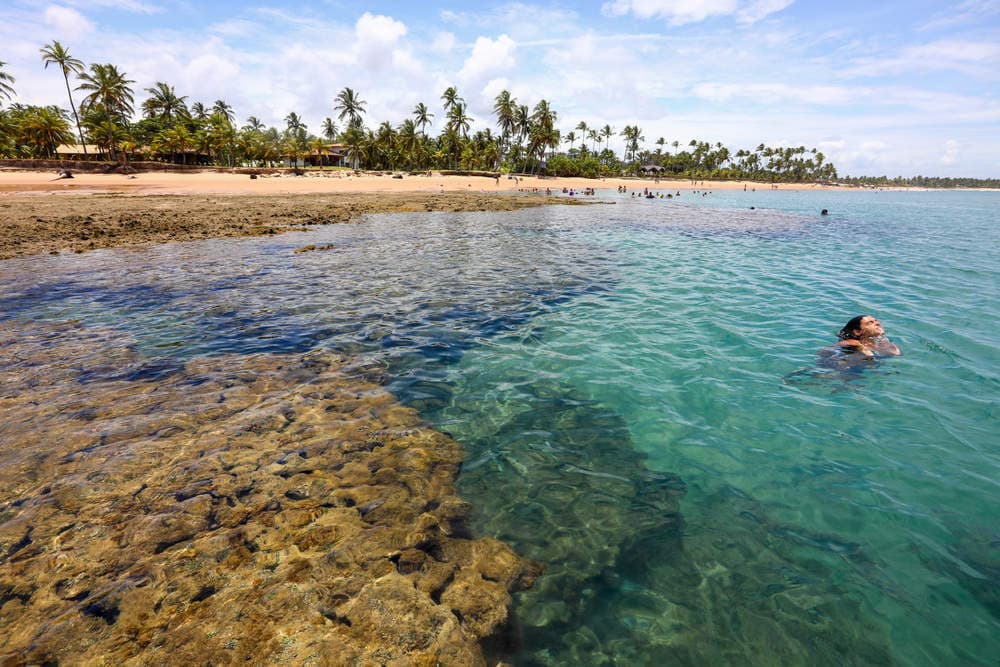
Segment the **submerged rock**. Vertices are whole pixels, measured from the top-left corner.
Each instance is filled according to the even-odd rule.
[[[455,495],[453,484],[462,453],[459,443],[426,427],[417,414],[376,385],[341,371],[344,361],[328,354],[231,356],[196,359],[165,373],[129,379],[116,370],[140,361],[127,342],[111,332],[72,325],[33,325],[9,321],[1,323],[0,398],[0,663],[102,662],[219,664],[272,661],[380,664],[484,664],[478,642],[506,621],[511,592],[531,586],[539,568],[494,539],[469,539],[463,521],[470,508]]]

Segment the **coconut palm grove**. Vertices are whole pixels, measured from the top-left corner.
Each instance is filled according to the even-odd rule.
[[[307,163],[321,167],[336,163],[330,158],[336,154],[347,167],[376,170],[495,170],[593,178],[650,172],[678,178],[746,179],[802,182],[837,178],[837,170],[816,148],[759,146],[734,151],[722,144],[693,139],[687,144],[647,138],[636,124],[619,129],[582,120],[569,131],[559,130],[559,112],[546,100],[522,101],[503,90],[495,99],[493,119],[470,118],[466,102],[454,86],[444,90],[436,108],[420,101],[408,118],[376,122],[366,119],[366,103],[360,91],[345,86],[331,102],[331,114],[313,132],[294,110],[289,110],[284,127],[269,127],[251,114],[240,124],[236,111],[223,99],[206,102],[191,100],[165,81],[137,91],[128,75],[113,64],[92,63],[87,67],[56,40],[40,49],[40,65],[64,77],[67,107],[16,104],[15,79],[0,68],[0,111],[0,158],[54,158],[61,145],[76,145],[79,153],[97,150],[101,159],[115,161],[143,160],[225,167],[266,167]],[[445,121],[436,137],[426,131],[436,117]],[[619,135],[624,141],[623,155],[611,149],[610,140]]]

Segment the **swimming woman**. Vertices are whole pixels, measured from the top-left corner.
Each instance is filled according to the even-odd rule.
[[[858,353],[866,357],[887,356],[896,356],[901,354],[899,347],[888,339],[880,322],[871,315],[862,315],[852,318],[838,333],[838,341],[835,347],[847,352]]]

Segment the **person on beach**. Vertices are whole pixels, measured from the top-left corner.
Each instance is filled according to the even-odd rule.
[[[871,315],[861,315],[853,318],[838,332],[838,341],[834,348],[844,352],[861,354],[866,357],[889,356],[897,356],[901,354],[900,348],[889,340],[881,323]]]

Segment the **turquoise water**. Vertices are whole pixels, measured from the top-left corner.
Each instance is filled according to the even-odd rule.
[[[388,368],[390,389],[467,447],[459,490],[474,506],[473,531],[500,537],[547,566],[546,575],[517,601],[516,619],[490,647],[516,664],[996,664],[1000,643],[1000,442],[998,435],[1000,282],[1000,194],[971,192],[734,192],[665,201],[603,196],[615,205],[549,208],[506,214],[375,216],[365,222],[269,239],[211,241],[0,264],[0,318],[80,320],[129,331],[150,361],[132,372],[138,382],[193,355],[328,348],[362,355]],[[904,355],[855,368],[826,368],[816,354],[851,316],[877,315]],[[333,242],[334,251],[293,254],[294,247]]]

